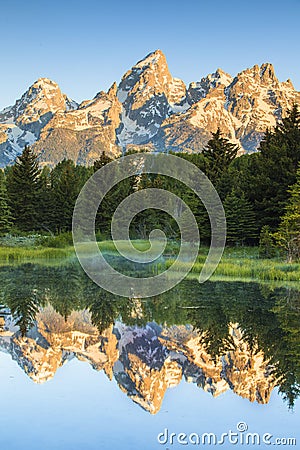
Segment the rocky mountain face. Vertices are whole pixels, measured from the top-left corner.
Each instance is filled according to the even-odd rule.
[[[109,155],[116,155],[120,153],[120,149],[116,143],[116,129],[120,126],[121,105],[117,98],[117,85],[114,83],[107,93],[101,91],[96,95],[94,99],[82,102],[76,110],[67,111],[63,110],[58,111],[45,126],[41,132],[40,137],[34,145],[34,149],[39,156],[41,162],[52,165],[57,163],[64,159],[70,159],[74,161],[78,164],[89,165],[99,158],[103,150]]]
[[[300,93],[295,90],[290,80],[281,83],[277,78],[271,64],[256,65],[250,69],[245,70],[233,77],[220,69],[186,87],[183,81],[170,74],[164,54],[158,49],[140,61],[124,74],[118,86],[114,83],[107,93],[101,91],[91,100],[84,101],[79,105],[62,93],[56,83],[44,78],[35,82],[14,106],[6,108],[0,112],[0,167],[10,164],[23,149],[26,144],[33,146],[40,159],[41,163],[53,165],[65,158],[69,158],[80,164],[92,164],[103,151],[112,156],[116,156],[133,147],[162,151],[178,151],[201,152],[211,135],[219,127],[224,135],[240,147],[240,153],[255,151],[258,147],[266,128],[275,126],[295,102],[300,104]]]
[[[97,371],[104,370],[110,379],[115,378],[120,388],[124,392],[134,401],[150,413],[155,414],[160,410],[166,390],[179,384],[182,379],[194,383],[200,388],[215,396],[230,389],[238,395],[263,404],[269,401],[272,390],[278,383],[272,371],[272,367],[262,352],[254,345],[250,347],[244,339],[238,324],[231,324],[228,331],[232,344],[230,349],[216,359],[212,358],[203,342],[202,335],[190,326],[161,327],[155,323],[148,323],[145,327],[127,326],[119,322],[100,333],[96,327],[92,325],[90,313],[86,310],[72,313],[67,321],[49,306],[38,312],[35,324],[25,336],[21,335],[10,316],[6,316],[6,322],[0,329],[0,350],[9,353],[18,364],[35,383],[42,383],[54,377],[57,370],[71,359],[76,358],[89,364]]]
[[[295,91],[291,82],[279,82],[275,75],[274,69],[271,64],[264,64],[260,67],[256,65],[252,68],[241,72],[234,78],[219,69],[214,74],[202,79],[200,83],[191,83],[188,90],[188,100],[191,106],[185,113],[172,115],[164,121],[157,136],[159,142],[163,142],[164,148],[168,150],[178,150],[182,149],[194,152],[203,147],[210,137],[210,133],[215,131],[219,127],[224,135],[239,146],[242,151],[251,152],[257,149],[266,129],[274,127],[292,105],[300,102],[300,93]]]
[[[56,113],[63,111],[71,111],[77,108],[77,103],[71,100],[61,92],[59,86],[54,82],[45,78],[41,78],[34,83],[13,106],[6,108],[0,112],[0,162],[1,166],[5,166],[14,160],[22,151],[25,145],[31,145],[39,139],[41,131]]]
[[[122,104],[122,114],[120,127],[117,131],[117,138],[119,145],[123,148],[131,144],[143,144],[148,142],[156,135],[164,120],[171,115],[177,113],[186,111],[189,107],[186,97],[186,87],[182,80],[172,77],[168,69],[166,59],[162,52],[158,50],[139,62],[130,70],[124,75],[119,85],[117,95],[119,100]]]

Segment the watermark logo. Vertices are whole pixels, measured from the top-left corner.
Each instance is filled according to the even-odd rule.
[[[188,446],[186,445],[213,446],[219,445],[248,446],[280,445],[289,446],[296,446],[296,438],[292,437],[277,437],[270,433],[266,433],[250,432],[247,422],[241,421],[236,426],[234,430],[229,429],[228,431],[218,434],[211,432],[205,432],[201,433],[193,432],[188,434],[183,432],[175,433],[166,428],[157,435],[157,442],[161,445],[168,446],[164,448],[181,445]]]
[[[149,250],[139,251],[133,246],[129,236],[129,228],[134,217],[140,212],[150,208],[164,211],[175,219],[181,232],[180,249],[174,262],[168,269],[157,275],[150,277],[136,277],[122,274],[110,265],[99,248],[95,234],[95,221],[98,208],[107,193],[116,185],[129,177],[150,174],[168,176],[182,183],[199,197],[206,209],[210,220],[211,230],[211,244],[206,260],[199,275],[199,282],[202,283],[209,279],[220,261],[225,246],[226,234],[226,220],[222,203],[212,183],[198,167],[182,158],[173,155],[142,153],[122,157],[102,167],[89,179],[79,194],[73,213],[73,239],[76,253],[80,263],[89,277],[102,288],[116,295],[127,297],[136,295],[144,298],[160,294],[167,291],[183,280],[192,268],[197,258],[200,244],[199,231],[195,217],[187,204],[179,197],[170,191],[153,188],[137,190],[120,203],[114,212],[111,223],[111,235],[118,252],[128,260],[142,264],[155,262],[160,258],[166,248],[167,238],[164,232],[159,229],[152,230],[149,235]]]

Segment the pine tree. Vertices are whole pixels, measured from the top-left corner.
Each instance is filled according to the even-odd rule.
[[[113,159],[106,155],[105,151],[103,151],[99,159],[94,162],[93,167],[94,172],[95,172],[104,166],[112,161],[112,160]]]
[[[38,165],[37,157],[31,149],[27,146],[26,146],[21,156],[18,157],[17,161],[9,173],[7,179],[7,187],[9,202],[14,220],[14,222],[18,229],[22,231],[31,231],[39,228],[40,219],[39,217],[40,195],[40,189],[41,185],[40,180],[40,176],[41,172]]]
[[[300,166],[297,172],[297,178],[296,182],[288,191],[290,195],[289,200],[285,209],[285,213],[281,219],[280,225],[278,231],[274,235],[277,242],[280,247],[284,249],[287,253],[287,260],[290,262],[300,259]]]
[[[226,198],[224,202],[224,207],[226,215],[227,227],[227,241],[229,244],[244,245],[245,242],[252,243],[257,236],[257,227],[255,219],[255,215],[251,205],[245,197],[244,193],[239,194],[233,189],[231,193]]]
[[[285,206],[288,199],[288,187],[294,184],[296,180],[297,167],[300,160],[300,114],[296,104],[288,113],[281,123],[276,126],[273,131],[267,131],[260,145],[259,152],[252,160],[252,167],[250,167],[247,176],[247,191],[250,200],[255,206],[256,214],[259,226],[269,225],[272,231],[276,230],[285,211]]]
[[[270,226],[266,225],[264,226],[263,226],[260,233],[259,246],[259,253],[260,257],[265,258],[270,258],[274,257],[276,253],[275,248],[275,244],[273,235],[270,230]]]
[[[238,146],[233,144],[227,139],[221,136],[221,132],[219,127],[216,133],[212,133],[212,139],[209,140],[206,147],[202,153],[206,160],[206,172],[211,181],[215,184],[228,169],[230,164],[235,158],[237,155],[238,150]]]
[[[54,192],[52,188],[52,181],[50,167],[46,166],[42,169],[41,176],[41,180],[40,203],[39,213],[40,221],[40,225],[41,229],[48,230],[46,231],[54,232],[56,228],[54,221],[54,217],[55,203]]]
[[[10,209],[8,203],[8,199],[6,185],[5,178],[4,174],[2,170],[0,170],[0,233],[5,233],[9,231],[12,225],[12,217]]]
[[[56,230],[60,232],[65,231],[70,231],[72,228],[72,220],[75,203],[81,187],[74,162],[70,160],[62,160],[53,170],[51,174],[54,200],[54,206],[52,218],[52,221],[55,225]]]
[[[96,216],[96,227],[97,231],[107,238],[111,236],[111,223],[114,212],[123,200],[130,195],[136,190],[136,176],[131,176],[121,181],[115,185],[107,192],[105,196],[101,202]],[[103,152],[99,160],[95,161],[93,168],[95,172],[113,160]],[[97,192],[98,188],[95,184],[95,192]],[[105,183],[108,180],[104,180]]]
[[[147,208],[135,216],[131,224],[131,234],[138,238],[147,239],[151,231],[155,229],[163,230],[169,238],[174,238],[178,230],[175,219],[161,209]],[[134,191],[136,187],[141,191],[145,190],[144,195],[147,200],[147,190],[152,188],[157,189],[166,190],[174,192],[174,186],[170,185],[170,178],[156,174],[143,174],[138,177],[138,181],[135,185],[135,179],[132,179],[131,191]],[[176,216],[177,210],[173,210],[173,215]],[[152,195],[151,193],[149,199]]]
[[[283,144],[287,145],[287,155],[291,160],[296,172],[297,170],[300,159],[300,113],[298,105],[294,104],[292,108],[288,112],[287,116],[279,123],[275,129],[275,133],[277,133],[279,142],[281,138]]]

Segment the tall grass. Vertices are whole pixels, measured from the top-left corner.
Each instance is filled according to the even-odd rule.
[[[286,263],[279,257],[271,259],[259,259],[259,252],[257,247],[243,247],[239,248],[226,248],[220,263],[213,276],[224,279],[242,279],[264,281],[283,281],[300,282],[300,263]],[[46,241],[34,246],[0,246],[0,262],[10,263],[25,260],[35,261],[36,260],[47,260],[64,259],[75,256],[74,248],[70,243],[70,236],[65,236],[46,238]],[[162,271],[171,266],[175,260],[175,255],[179,252],[180,244],[176,242],[168,242],[165,252],[166,261],[156,264],[156,270]],[[191,271],[191,275],[200,273],[206,258],[209,248],[201,248],[196,261]],[[102,252],[116,254],[117,250],[114,241],[102,241],[97,244]],[[141,251],[149,250],[149,241],[145,240],[136,240],[132,242],[134,247]],[[126,243],[122,241],[118,241],[119,246],[123,251],[126,247]],[[187,264],[183,262],[178,268],[178,270],[185,270]]]
[[[117,248],[114,241],[107,240],[107,241],[98,242],[98,245],[102,252],[115,253],[117,252]],[[145,240],[134,240],[136,241],[132,241],[133,246],[138,250],[141,251],[145,251],[149,249],[150,247],[149,242]],[[117,244],[120,249],[123,250],[127,249],[127,241],[116,241]]]
[[[98,242],[99,249],[104,252],[111,252],[113,253],[118,252],[114,242],[110,240]],[[150,244],[148,240],[131,240],[132,244],[134,248],[140,251],[145,251],[150,248]],[[178,242],[168,241],[165,250],[164,255],[175,255],[178,251],[180,246]],[[121,241],[116,241],[120,249],[123,250],[127,249],[128,247],[127,241],[123,241],[119,240]],[[155,241],[153,244],[155,248]]]
[[[215,277],[243,279],[254,279],[260,281],[300,281],[300,263],[284,263],[278,259],[260,259],[253,257],[236,255],[234,258],[230,253],[225,252],[214,274]],[[206,256],[205,254],[200,254],[191,271],[193,273],[200,273],[204,264]],[[166,261],[166,268],[170,268],[174,261],[174,259],[170,259]],[[184,270],[186,265],[183,261],[178,269]]]
[[[0,247],[0,261],[8,263],[17,261],[28,260],[33,261],[39,259],[43,259],[64,258],[69,257],[75,254],[73,247],[68,247],[63,249],[59,248],[41,248],[43,247],[35,248],[11,247]]]

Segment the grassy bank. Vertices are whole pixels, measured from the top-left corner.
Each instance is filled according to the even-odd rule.
[[[0,262],[6,262],[6,263],[18,261],[33,261],[39,259],[55,259],[66,258],[75,255],[74,248],[72,246],[64,248],[54,248],[34,247],[30,248],[22,247],[0,247]]]
[[[266,281],[283,281],[300,282],[300,263],[286,263],[282,258],[278,257],[271,259],[263,259],[259,258],[259,252],[257,247],[241,247],[239,248],[226,248],[220,263],[215,271],[214,276],[220,278]],[[0,249],[0,263],[10,263],[15,262],[45,260],[45,261],[63,259],[75,257],[75,252],[73,247],[70,243],[70,237],[52,237],[44,241],[31,237],[22,238],[21,241],[1,242]],[[168,242],[165,253],[167,259],[165,263],[159,263],[159,269],[164,270],[172,265],[175,259],[175,256],[179,248],[179,244],[175,242]],[[206,258],[208,252],[208,248],[201,248],[196,262],[191,272],[192,276],[200,273]],[[103,241],[98,243],[100,251],[110,254],[116,254],[117,250],[113,241]],[[149,242],[144,240],[137,240],[132,243],[139,251],[146,251],[149,247]],[[124,242],[119,242],[120,248],[125,249]],[[184,271],[185,263],[182,262],[181,267]],[[51,244],[48,248],[47,244]]]
[[[245,247],[236,249],[226,248],[219,264],[213,276],[216,278],[228,279],[269,281],[287,281],[300,282],[300,263],[287,263],[282,258],[278,257],[270,259],[265,259],[259,258],[259,251],[257,247]],[[199,253],[198,258],[191,271],[192,274],[200,273],[206,258],[207,252],[204,250]],[[170,267],[175,259],[170,258],[166,263],[166,267]],[[181,266],[183,270],[185,265],[183,262]]]
[[[14,241],[3,245],[3,242],[0,246],[0,263],[5,263],[27,261],[57,259],[69,258],[70,257],[75,256],[75,251],[73,246],[68,243],[64,245],[61,245],[61,240],[53,238],[49,241],[50,247],[46,246],[45,243],[42,244],[31,238],[24,238],[19,242]],[[102,252],[109,254],[117,254],[117,249],[113,241],[103,241],[98,243],[98,245]],[[141,251],[146,251],[149,247],[148,241],[142,240],[136,240],[134,243],[135,248]],[[128,247],[122,242],[120,242],[118,247],[123,250]],[[169,245],[168,250],[169,254],[173,254],[174,250],[173,246]],[[87,254],[89,247],[87,244]]]

